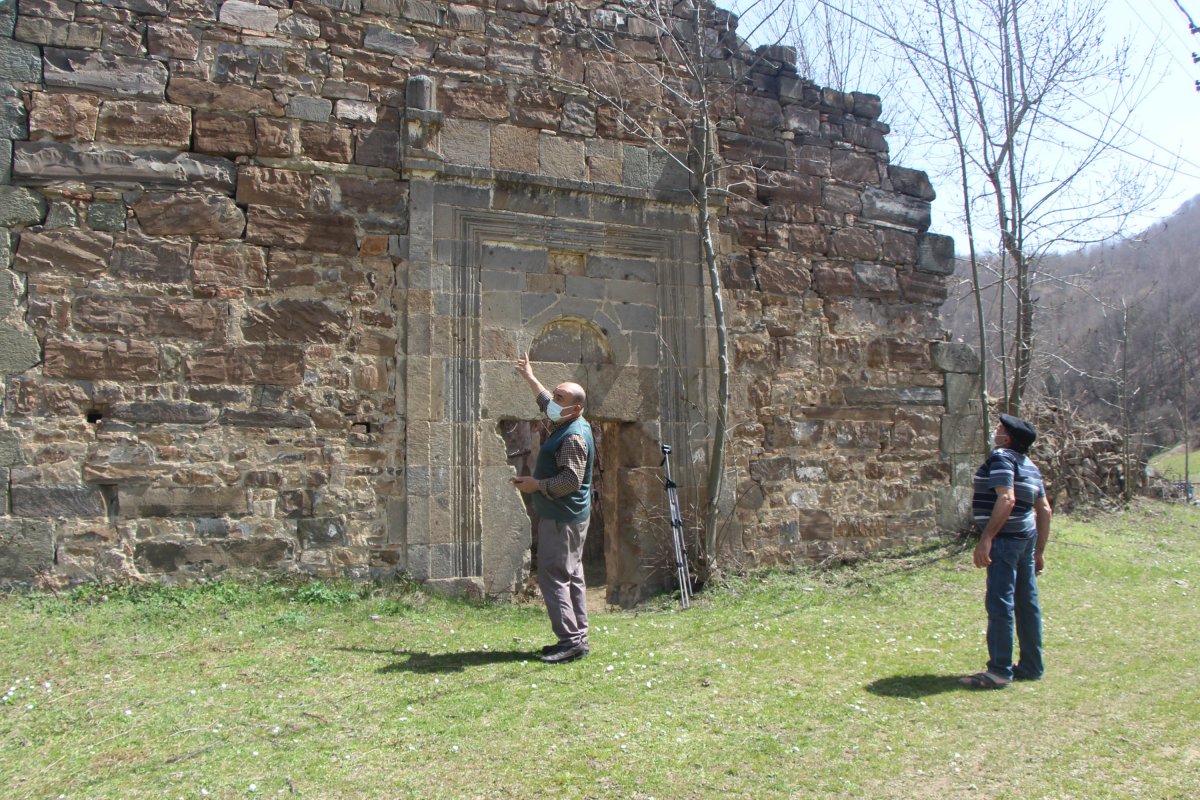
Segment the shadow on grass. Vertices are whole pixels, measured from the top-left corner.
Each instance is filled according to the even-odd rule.
[[[940,675],[927,674],[923,675],[899,675],[879,679],[868,684],[865,688],[870,692],[879,696],[915,699],[964,689],[959,682],[960,675]]]
[[[395,662],[379,668],[378,672],[384,674],[397,672],[434,673],[461,672],[467,668],[502,663],[535,660],[539,656],[528,651],[499,651],[486,650],[468,652],[436,654],[418,651],[400,651],[396,653],[407,660]]]

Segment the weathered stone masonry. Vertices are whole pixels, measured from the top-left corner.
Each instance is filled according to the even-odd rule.
[[[511,363],[528,348],[545,383],[574,378],[589,387],[592,418],[603,431],[606,580],[614,602],[631,603],[664,581],[659,442],[674,445],[687,508],[699,505],[717,362],[687,176],[583,87],[601,84],[650,125],[662,125],[663,91],[642,70],[659,67],[654,30],[617,4],[503,0],[446,4],[419,0],[107,0],[0,2],[0,371],[5,377],[0,418],[0,582],[209,575],[242,570],[365,577],[403,572],[448,588],[502,595],[523,583],[529,560],[529,518],[507,480],[516,465],[504,437],[535,410]],[[734,356],[732,435],[721,538],[727,561],[750,565],[873,550],[957,526],[980,433],[974,407],[976,367],[970,350],[946,342],[938,316],[953,255],[952,241],[927,233],[932,189],[923,173],[890,165],[877,97],[823,90],[797,76],[785,49],[747,51],[735,37],[736,19],[718,11],[710,34],[728,45],[713,80],[738,86],[717,108],[720,146],[735,193],[722,203],[719,237]],[[590,38],[599,30],[640,67],[606,64]]]

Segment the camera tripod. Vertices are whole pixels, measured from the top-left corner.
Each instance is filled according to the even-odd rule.
[[[672,451],[670,445],[662,445],[663,459],[661,463],[665,473],[665,486],[667,493],[677,578],[680,591],[681,607],[686,608],[690,607],[691,585],[684,527],[680,511],[677,493],[677,484],[672,480],[669,459]]]

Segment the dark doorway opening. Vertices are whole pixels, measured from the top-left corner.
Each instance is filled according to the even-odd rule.
[[[584,548],[583,560],[585,579],[589,592],[606,587],[609,582],[609,567],[606,556],[609,537],[618,535],[616,528],[617,485],[615,471],[606,469],[606,465],[618,463],[614,449],[618,446],[619,438],[617,434],[620,424],[590,419],[596,450],[593,469],[593,502],[590,522]],[[500,423],[501,434],[505,440],[509,464],[515,468],[518,475],[532,475],[538,452],[551,431],[550,423],[543,421],[506,420]],[[537,562],[536,532],[539,519],[529,495],[522,495],[530,521],[531,565],[536,572]]]

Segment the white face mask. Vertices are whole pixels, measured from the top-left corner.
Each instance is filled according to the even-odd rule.
[[[553,400],[550,400],[546,408],[545,412],[549,420],[553,422],[557,422],[561,421],[563,415],[564,407]]]

